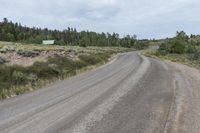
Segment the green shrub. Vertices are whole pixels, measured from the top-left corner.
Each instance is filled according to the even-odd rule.
[[[48,60],[48,64],[55,64],[61,68],[61,69],[66,68],[71,68],[75,65],[74,64],[73,60],[68,59],[68,58],[60,56],[55,56],[57,57],[49,58]]]
[[[171,48],[171,47],[170,43],[162,43],[159,47],[158,51],[161,55],[165,55],[169,53]]]
[[[29,73],[33,73],[38,74],[36,75],[42,79],[48,79],[53,76],[56,77],[59,75],[59,72],[54,69],[51,67],[50,67],[48,63],[44,62],[36,62],[32,65],[34,66],[29,67],[29,71],[30,69]]]
[[[198,49],[194,52],[193,59],[198,60],[200,61],[200,49]]]
[[[186,48],[186,52],[189,53],[195,53],[196,51],[196,47],[193,45],[189,44]]]
[[[0,49],[0,53],[4,53],[13,52],[16,50],[12,47],[6,46],[4,46]]]
[[[137,49],[138,50],[142,50],[146,48],[148,48],[148,46],[147,42],[139,41],[138,41],[134,43],[133,48]],[[130,48],[130,47],[129,46],[129,48]]]
[[[50,64],[54,64],[53,70],[59,71],[61,77],[62,77],[71,73],[73,74],[71,75],[74,75],[77,68],[75,68],[79,66],[76,66],[77,64],[76,65],[74,61],[69,59],[65,57],[59,56],[51,58],[50,58],[48,60],[49,65]],[[56,64],[56,68],[55,66]]]
[[[2,66],[0,68],[0,88],[9,88],[10,84],[11,86],[12,80],[11,82],[13,70],[11,69],[13,68]]]
[[[24,68],[16,65],[12,66],[6,66],[4,65],[0,67],[0,88],[10,88],[10,86],[14,86],[13,85],[25,83],[27,80],[26,81],[26,76],[23,74],[24,70]]]
[[[183,41],[181,40],[175,40],[172,42],[171,49],[171,53],[183,54],[185,51],[185,46]]]
[[[28,76],[22,72],[21,71],[17,71],[15,70],[12,74],[12,84],[17,85],[15,86],[22,85],[28,82]]]
[[[30,85],[35,86],[36,82],[38,81],[38,77],[37,74],[31,73],[28,75],[28,81],[32,84]]]
[[[25,51],[19,50],[18,52],[17,50],[17,54],[24,57],[35,57],[39,56],[39,53],[35,51]]]
[[[5,89],[1,89],[0,87],[0,99],[4,99],[7,98],[6,91]],[[1,84],[0,83],[0,85],[1,85]]]
[[[102,61],[107,62],[111,55],[111,53],[100,53],[102,54],[97,54],[97,55]]]
[[[30,84],[34,87],[38,81],[39,80],[49,80],[53,78],[63,78],[66,76],[71,76],[76,74],[76,70],[78,70],[84,67],[97,64],[98,63],[105,61],[107,61],[110,56],[110,53],[105,53],[107,54],[103,54],[83,55],[79,56],[79,60],[74,61],[64,57],[58,56],[50,58],[49,58],[47,62],[35,62],[32,66],[26,67],[24,67],[16,65],[11,66],[5,65],[0,65],[0,99],[4,99],[5,98],[12,93],[17,95],[27,91],[29,89],[25,88],[20,88],[18,87],[24,86]],[[15,88],[16,89],[11,89],[11,88]]]
[[[80,69],[89,65],[85,62],[81,60],[78,60],[74,62],[74,65],[76,69]]]
[[[101,60],[99,57],[98,57],[94,55],[81,55],[80,54],[79,59],[83,61],[87,64],[92,65],[94,65],[102,61]]]

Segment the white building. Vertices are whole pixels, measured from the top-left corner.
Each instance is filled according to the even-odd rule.
[[[42,44],[49,45],[54,45],[55,44],[55,40],[43,40]]]

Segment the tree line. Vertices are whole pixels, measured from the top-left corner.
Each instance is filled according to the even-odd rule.
[[[21,42],[28,43],[41,44],[43,39],[44,40],[48,40],[52,39],[55,40],[55,44],[57,45],[61,45],[82,46],[84,47],[89,46],[114,46],[127,47],[131,47],[139,49],[143,49],[146,45],[146,44],[142,42],[137,40],[137,36],[135,35],[132,36],[128,35],[122,38],[120,38],[119,34],[115,33],[109,34],[111,33],[98,33],[89,31],[85,31],[77,32],[76,28],[71,28],[69,27],[66,29],[62,31],[58,30],[51,30],[47,28],[41,29],[42,28],[30,27],[23,26],[19,23],[14,23],[6,18],[5,17],[1,23],[0,21],[0,41],[4,41]]]

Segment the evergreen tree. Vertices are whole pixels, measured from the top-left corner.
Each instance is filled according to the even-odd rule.
[[[69,27],[66,29],[62,31],[56,30],[50,30],[47,28],[43,29],[34,27],[30,28],[31,27],[22,26],[21,23],[17,23],[9,22],[7,18],[4,18],[2,22],[0,22],[0,41],[10,41],[19,42],[32,43],[41,44],[42,40],[51,39],[55,40],[56,44],[59,45],[63,45],[84,46],[111,46],[132,47],[138,47],[138,40],[137,42],[136,35],[132,36],[128,35],[122,38],[119,37],[119,34],[115,33],[112,34],[108,33],[98,33],[89,31],[85,31],[77,32],[76,28],[71,28]],[[143,47],[143,45],[139,45],[141,47]]]

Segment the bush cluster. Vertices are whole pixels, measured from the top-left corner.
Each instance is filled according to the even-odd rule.
[[[186,34],[186,33],[182,31],[183,32],[177,32],[177,36],[174,38],[161,44],[158,50],[158,52],[160,55],[175,54],[190,54],[191,59],[199,59],[199,53],[198,46],[199,48],[198,42],[188,41],[192,39],[193,38],[189,38]]]
[[[196,60],[200,61],[200,49],[196,49],[194,52],[193,56],[192,54],[192,59],[195,60]]]
[[[35,57],[39,55],[39,53],[38,52],[30,51],[26,51],[21,50],[17,51],[17,54],[24,57]]]
[[[49,58],[47,62],[35,62],[32,66],[26,67],[16,65],[10,66],[4,65],[0,65],[0,99],[3,97],[5,90],[9,90],[14,87],[23,86],[29,84],[33,86],[39,81],[37,80],[50,80],[53,78],[64,78],[64,76],[70,75],[74,75],[76,74],[76,70],[78,70],[84,67],[107,61],[111,54],[107,54],[103,53],[105,54],[101,54],[83,55],[79,56],[79,60],[75,60],[75,61],[69,59],[65,57],[58,56]],[[20,94],[20,92],[17,93]]]

